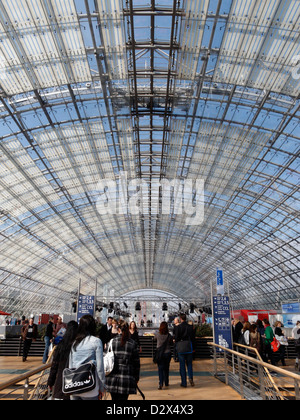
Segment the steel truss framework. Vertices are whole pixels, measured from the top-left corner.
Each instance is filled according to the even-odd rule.
[[[3,311],[70,311],[80,277],[84,292],[92,293],[96,281],[100,296],[106,284],[119,296],[142,288],[159,289],[179,296],[195,296],[209,302],[211,281],[215,278],[215,268],[222,267],[229,285],[234,307],[276,308],[284,300],[299,298],[299,101],[300,85],[299,62],[300,5],[298,1],[260,0],[1,0],[0,5],[0,213],[0,306]],[[162,192],[153,195],[154,184],[165,179],[182,180],[200,178],[205,181],[205,219],[201,225],[187,226],[185,216],[176,214],[172,205],[169,214],[154,211],[162,202]],[[132,215],[123,207],[120,214],[99,214],[96,203],[105,192],[98,187],[102,179],[120,181],[125,172],[129,179],[141,179],[148,184],[151,193],[143,200],[143,213]]]

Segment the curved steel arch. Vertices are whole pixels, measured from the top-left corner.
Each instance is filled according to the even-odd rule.
[[[300,9],[297,2],[275,0],[261,1],[183,0],[160,4],[155,0],[142,7],[133,0],[83,2],[42,0],[38,2],[17,0],[15,9],[8,0],[0,3],[0,127],[0,252],[1,256],[0,287],[7,292],[0,297],[0,305],[12,313],[17,289],[22,281],[25,299],[19,296],[14,307],[27,308],[33,298],[42,312],[46,307],[34,285],[38,283],[49,297],[54,310],[62,308],[61,295],[67,309],[77,287],[76,273],[80,272],[86,290],[97,280],[100,294],[104,282],[114,282],[118,294],[135,289],[160,287],[167,291],[185,291],[189,277],[188,292],[195,290],[207,295],[217,266],[223,267],[235,307],[279,307],[282,300],[299,299],[299,119],[300,115],[299,40]],[[200,177],[205,181],[205,221],[197,226],[186,225],[186,218],[170,209],[168,215],[156,210],[163,200],[162,192],[155,194],[156,185],[164,180],[185,180]],[[152,192],[144,200],[144,211],[135,216],[121,206],[121,214],[101,215],[97,209],[97,201],[103,192],[96,188],[100,180],[113,180],[120,187],[125,172],[130,180],[141,178]],[[50,283],[57,288],[57,295],[48,289]]]

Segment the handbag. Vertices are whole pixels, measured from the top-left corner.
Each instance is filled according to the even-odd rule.
[[[159,364],[161,362],[165,349],[166,345],[165,347],[164,345],[156,349],[154,354],[153,361],[155,364]]]
[[[168,338],[166,340],[164,344],[156,349],[154,354],[153,361],[155,364],[159,364],[161,362],[167,346],[167,344],[170,339],[170,334],[168,334]]]
[[[57,346],[63,339],[66,332],[66,328],[62,327],[59,331],[54,339],[54,345]]]
[[[276,338],[275,336],[272,342],[271,341],[271,346],[272,350],[274,353],[278,351],[280,347],[280,343],[279,342]]]
[[[287,346],[289,345],[287,337],[283,336],[285,335],[281,336],[276,335],[276,339],[279,341],[280,345]]]
[[[191,338],[189,332],[189,327],[187,324],[185,327],[183,323],[182,326],[183,327],[179,326],[178,328],[182,328],[180,332],[181,332],[181,336],[180,340],[176,342],[177,349],[177,353],[180,354],[188,354],[193,353],[193,348]]]
[[[177,352],[180,353],[191,353],[193,352],[192,343],[190,340],[184,340],[177,342]]]
[[[112,339],[109,343],[108,349],[103,359],[104,361],[104,367],[105,375],[107,376],[112,373],[112,372],[114,368],[114,353],[112,349]]]
[[[89,362],[82,365],[77,368],[66,368],[63,370],[62,385],[62,392],[69,395],[74,394],[81,394],[93,390],[96,386],[96,380],[95,376],[96,372],[96,368],[93,362]]]

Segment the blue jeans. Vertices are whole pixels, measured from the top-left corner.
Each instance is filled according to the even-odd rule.
[[[163,355],[162,361],[158,364],[159,382],[159,383],[161,386],[166,385],[164,386],[169,386],[169,372],[171,357],[171,352],[168,352]]]
[[[186,365],[187,366],[189,379],[193,381],[193,365],[192,367],[193,360],[193,356],[192,352],[191,354],[178,353],[179,362],[180,364],[180,368],[181,382],[183,386],[186,386],[187,384]]]
[[[46,337],[45,335],[44,339],[45,345],[45,349],[43,357],[43,363],[46,363],[48,358],[50,343],[50,339],[51,341],[50,337]]]

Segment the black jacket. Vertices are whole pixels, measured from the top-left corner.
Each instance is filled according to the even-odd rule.
[[[139,335],[137,331],[135,331],[132,335],[130,332],[130,338],[134,341],[135,341],[138,347],[139,350],[140,348],[140,344]]]
[[[55,325],[51,322],[49,322],[46,329],[45,336],[46,337],[48,337],[52,339],[53,337],[53,325]]]
[[[100,331],[100,338],[102,342],[103,346],[108,343],[111,339],[111,329],[108,330],[107,325],[106,323],[105,325],[103,325]]]
[[[187,324],[187,322],[183,322],[175,328],[175,341],[176,343],[180,341],[186,341],[190,340],[192,343],[194,339],[194,333],[193,328],[192,326]]]
[[[69,359],[69,353],[63,356],[59,350],[61,344],[60,342],[54,352],[53,361],[52,365],[48,379],[48,386],[53,388],[53,398],[61,400],[70,400],[70,396],[62,392],[62,383],[63,371],[66,367]]]
[[[238,343],[239,342],[239,338],[240,338],[243,327],[243,324],[240,322],[238,322],[236,326],[232,328],[233,335],[233,339],[234,343]]]

